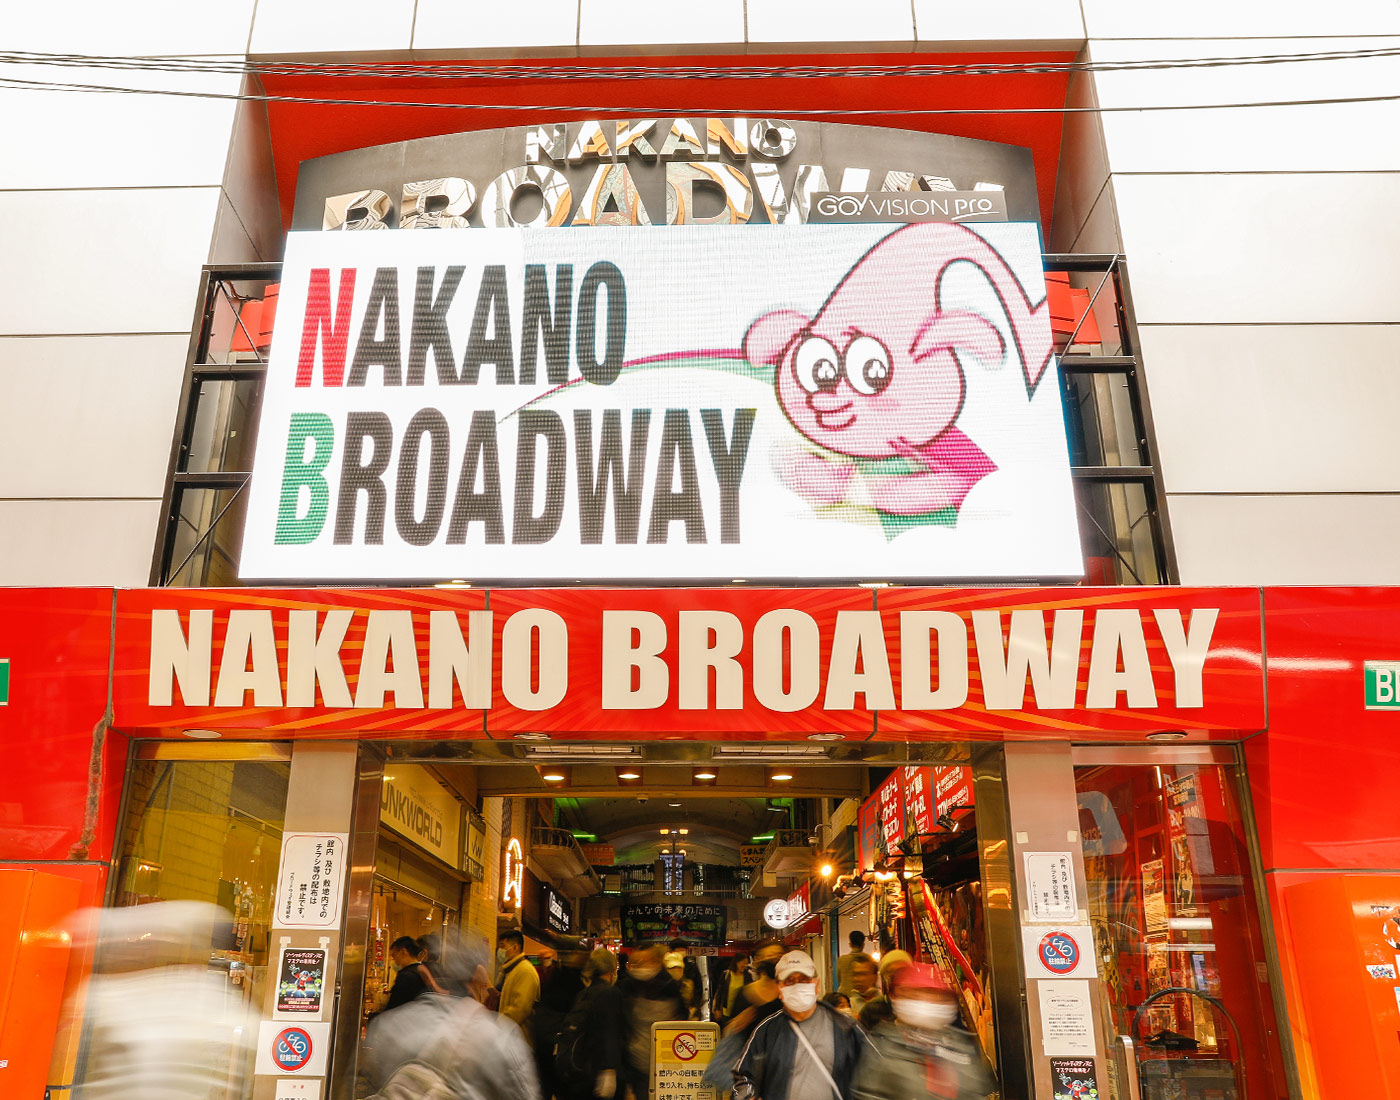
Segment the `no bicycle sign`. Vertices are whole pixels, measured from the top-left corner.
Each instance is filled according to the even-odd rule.
[[[1068,925],[1028,925],[1023,927],[1023,950],[1027,978],[1092,977],[1096,975],[1092,930],[1088,924]]]

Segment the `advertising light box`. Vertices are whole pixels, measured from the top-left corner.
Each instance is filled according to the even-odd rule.
[[[290,234],[241,557],[245,580],[767,580],[905,580],[1080,576],[1082,563],[1036,225],[1028,223],[930,223],[909,225],[749,226]]]

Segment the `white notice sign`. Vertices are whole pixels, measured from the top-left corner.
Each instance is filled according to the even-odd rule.
[[[1028,919],[1034,922],[1055,923],[1074,920],[1079,915],[1072,856],[1071,852],[1028,852],[1024,854],[1028,902]]]
[[[1047,1056],[1078,1055],[1094,1056],[1095,1048],[1089,986],[1088,981],[1053,980],[1038,982],[1043,1053]]]
[[[291,1079],[277,1081],[276,1086],[275,1100],[320,1100],[322,1082],[318,1080],[305,1080]]]
[[[274,922],[280,928],[332,928],[338,926],[348,842],[348,834],[287,833],[283,839]]]

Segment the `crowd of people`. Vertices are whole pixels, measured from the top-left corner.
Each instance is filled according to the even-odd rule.
[[[510,930],[499,938],[494,975],[465,947],[443,955],[439,945],[400,937],[389,949],[399,971],[385,1010],[372,1019],[365,1041],[366,1075],[378,1100],[650,1100],[652,1024],[711,1018],[722,1033],[705,1078],[740,1100],[967,1100],[993,1093],[996,1085],[975,1040],[959,1026],[957,997],[931,966],[915,963],[906,952],[888,951],[878,962],[863,950],[864,936],[852,932],[850,951],[839,959],[837,987],[822,997],[816,964],[809,954],[772,940],[759,945],[751,958],[736,956],[707,990],[700,969],[679,944],[639,946],[627,953],[577,950],[561,958],[551,947],[540,950],[538,967],[526,956],[523,935]]]

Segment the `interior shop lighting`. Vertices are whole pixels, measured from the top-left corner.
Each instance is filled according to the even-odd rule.
[[[668,806],[672,808],[680,808],[682,804],[681,802],[669,802]]]
[[[688,827],[681,827],[676,830],[679,835],[684,836],[688,835],[689,831]]]
[[[830,878],[834,871],[834,866],[829,862],[823,862],[818,869],[822,878]]]
[[[571,770],[566,766],[556,765],[544,765],[539,768],[539,773],[544,782],[562,785],[567,784]]]
[[[790,781],[794,778],[794,774],[791,768],[779,766],[768,769],[768,779],[772,782],[786,782]]]
[[[960,828],[960,822],[954,819],[950,812],[946,812],[937,819],[937,824],[951,833],[957,832]]]
[[[616,777],[620,785],[629,786],[637,786],[641,784],[642,776],[640,769],[635,766],[622,766],[615,769]]]
[[[711,767],[696,767],[692,773],[692,778],[693,784],[700,785],[713,785],[717,779],[717,772]]]

